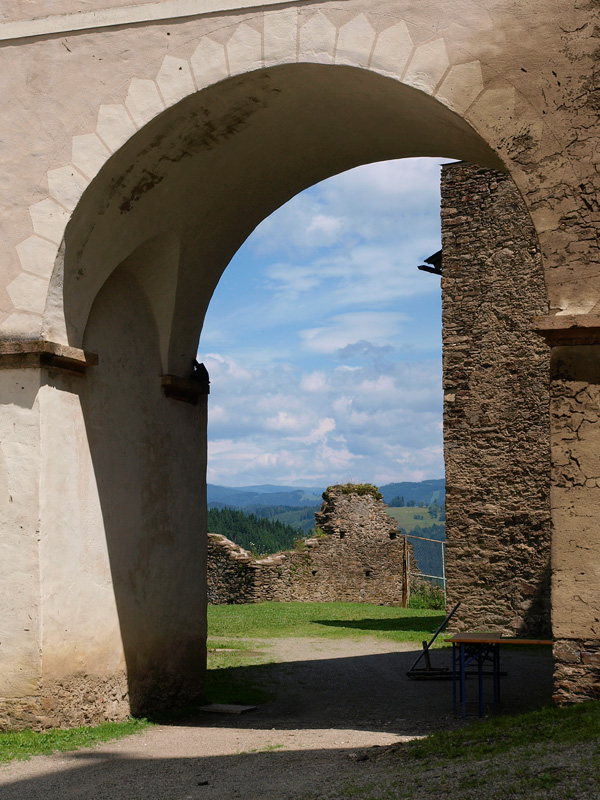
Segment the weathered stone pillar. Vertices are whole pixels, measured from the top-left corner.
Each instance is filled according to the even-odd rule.
[[[461,607],[453,622],[461,629],[486,627],[512,634],[549,637],[550,633],[550,543],[551,539],[549,397],[549,354],[546,345],[531,329],[532,316],[545,313],[546,301],[541,256],[531,219],[510,175],[458,162],[442,168],[443,318],[444,439],[446,479],[446,563],[449,608],[460,599]]]
[[[572,702],[600,696],[600,319],[569,317],[555,317],[538,322],[552,348],[551,365],[551,425],[552,479],[551,500],[553,527],[552,550],[552,612],[555,666],[555,698],[559,703]]]
[[[205,493],[207,400],[208,384],[186,377],[162,374],[156,330],[140,289],[127,275],[115,275],[104,287],[90,317],[84,351],[43,341],[0,343],[0,487],[4,502],[0,528],[4,542],[0,565],[0,728],[67,726],[127,718],[130,713],[146,714],[188,703],[202,696],[205,665],[206,612],[206,514]]]
[[[4,500],[0,528],[3,544],[0,566],[0,591],[1,614],[0,727],[32,725],[43,711],[39,703],[31,703],[29,698],[38,697],[41,673],[40,611],[39,496],[41,456],[39,394],[40,370],[28,369],[0,370],[0,402],[2,409],[0,416],[0,490]]]

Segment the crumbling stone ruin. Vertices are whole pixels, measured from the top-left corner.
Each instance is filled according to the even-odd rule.
[[[462,605],[455,619],[459,628],[492,628],[515,634],[544,637],[551,635],[550,610],[550,428],[549,405],[550,356],[548,346],[532,329],[532,317],[546,313],[547,305],[540,251],[535,230],[517,188],[508,175],[459,162],[442,167],[442,271],[444,410],[444,447],[446,471],[446,564],[448,608],[460,599]]]
[[[329,487],[323,494],[324,503],[316,516],[317,536],[300,540],[297,549],[258,559],[225,537],[213,534],[208,534],[208,600],[213,604],[258,602],[267,600],[286,601],[347,601],[377,603],[383,605],[400,605],[407,598],[406,559],[407,540],[398,531],[395,520],[387,514],[380,494],[374,486],[349,484]]]

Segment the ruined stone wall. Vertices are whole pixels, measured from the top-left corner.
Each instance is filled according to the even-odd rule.
[[[444,166],[442,181],[444,430],[445,438],[448,605],[463,603],[455,620],[459,629],[487,627],[521,635],[546,636],[550,633],[550,495],[549,348],[532,330],[532,317],[547,312],[540,254],[535,232],[515,185],[508,175],[462,163]]]
[[[207,557],[208,561],[207,574],[207,586],[208,604],[230,604],[252,602],[254,590],[254,572],[250,567],[256,560],[249,552],[222,535],[209,533],[208,538]]]
[[[315,520],[320,529],[317,536],[302,540],[296,550],[255,559],[249,553],[222,536],[209,534],[208,559],[209,602],[217,604],[268,601],[350,601],[375,603],[383,605],[401,605],[406,542],[397,529],[396,523],[386,512],[381,497],[369,488],[362,495],[354,491],[357,487],[333,486],[324,493],[324,503]]]

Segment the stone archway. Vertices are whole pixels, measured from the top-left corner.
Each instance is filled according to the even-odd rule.
[[[13,559],[5,585],[16,601],[8,632],[1,695],[6,720],[46,724],[122,716],[132,707],[137,712],[189,699],[201,691],[197,670],[203,659],[202,502],[189,507],[189,498],[201,491],[205,456],[206,394],[188,377],[204,314],[217,280],[238,246],[265,216],[295,193],[318,180],[364,162],[413,155],[444,155],[510,171],[527,201],[544,249],[551,308],[573,313],[591,312],[599,296],[592,268],[582,282],[562,257],[565,247],[584,241],[589,225],[586,174],[561,153],[560,139],[571,129],[557,111],[550,126],[529,96],[540,77],[515,78],[523,46],[494,44],[509,22],[501,17],[490,28],[467,2],[480,42],[466,36],[459,8],[441,34],[431,25],[432,9],[408,8],[409,25],[392,2],[371,9],[351,0],[339,15],[333,3],[317,9],[302,3],[208,20],[189,19],[172,34],[168,21],[128,33],[91,33],[76,52],[81,60],[103,52],[118,73],[118,37],[152,53],[135,72],[130,61],[115,79],[99,65],[89,115],[43,163],[49,194],[26,200],[31,228],[16,225],[1,330],[5,338],[2,400],[6,406],[4,459],[8,502],[2,532]],[[31,43],[40,62],[56,60],[56,85],[62,68],[54,47]],[[594,626],[589,621],[564,636],[583,641]],[[128,491],[121,484],[123,475],[134,478]]]
[[[162,396],[160,381],[179,381],[181,398],[194,388],[189,378],[205,310],[222,271],[237,248],[257,224],[287,198],[320,179],[360,163],[398,155],[441,152],[499,165],[496,156],[462,119],[427,96],[391,79],[357,68],[304,64],[282,66],[232,79],[183,100],[129,140],[93,182],[76,207],[65,232],[61,279],[67,335],[71,344],[98,355],[98,365],[89,369],[79,396],[98,500],[92,529],[105,541],[115,600],[107,594],[104,612],[96,596],[87,614],[96,618],[96,636],[110,618],[109,630],[120,629],[121,667],[135,713],[174,703],[200,689],[191,678],[199,673],[203,657],[203,578],[204,542],[197,539],[204,524],[201,483],[205,462],[206,397],[196,406]],[[108,652],[116,645],[108,633],[102,646]],[[88,592],[79,590],[79,606],[85,605]]]

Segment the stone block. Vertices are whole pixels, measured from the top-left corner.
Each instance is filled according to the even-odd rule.
[[[299,51],[298,58],[299,62],[332,63],[334,58],[335,42],[337,33],[336,28],[323,12],[319,11],[300,27],[299,36]]]
[[[413,43],[405,22],[401,21],[380,33],[377,39],[371,61],[371,67],[378,71],[398,77],[402,77],[413,48]]]
[[[94,132],[89,134],[74,136],[72,142],[72,160],[74,165],[87,177],[91,179],[95,176],[110,156],[110,152]]]
[[[480,61],[473,61],[451,67],[436,93],[436,97],[458,113],[463,114],[483,90],[483,81]]]
[[[264,58],[265,66],[294,61],[297,57],[298,35],[298,8],[293,7],[280,10],[264,12]]]
[[[165,56],[156,79],[160,92],[167,106],[172,105],[187,96],[194,93],[196,90],[189,63],[182,59],[169,56]]]
[[[69,213],[61,206],[53,200],[49,198],[37,203],[29,207],[29,210],[33,225],[34,231],[41,236],[57,244],[61,242],[67,222],[69,218]]]
[[[83,193],[87,187],[89,182],[79,171],[72,166],[68,166],[48,171],[48,179],[50,195],[66,209],[70,211],[74,209]]]
[[[449,66],[448,56],[444,39],[438,39],[417,47],[410,60],[404,76],[403,81],[414,88],[433,94],[436,87],[440,82]]]
[[[226,78],[229,74],[224,46],[209,37],[204,37],[195,50],[191,58],[191,63],[196,83],[199,89],[203,88]]]
[[[57,253],[57,249],[56,245],[38,236],[31,236],[16,247],[22,267],[26,271],[47,279],[49,278],[53,270]]]
[[[335,55],[335,63],[366,67],[369,63],[372,49],[375,38],[375,31],[364,14],[360,14],[339,29]]]
[[[125,104],[138,129],[164,110],[165,106],[163,101],[160,96],[156,83],[151,80],[133,78],[130,83],[126,99]]]
[[[227,52],[230,74],[240,74],[258,69],[263,65],[262,44],[262,38],[260,33],[255,29],[249,25],[244,23],[238,26],[227,44]]]
[[[98,118],[96,131],[98,135],[110,150],[114,152],[118,149],[136,132],[136,128],[131,119],[124,106],[119,104],[101,105],[98,112]]]

